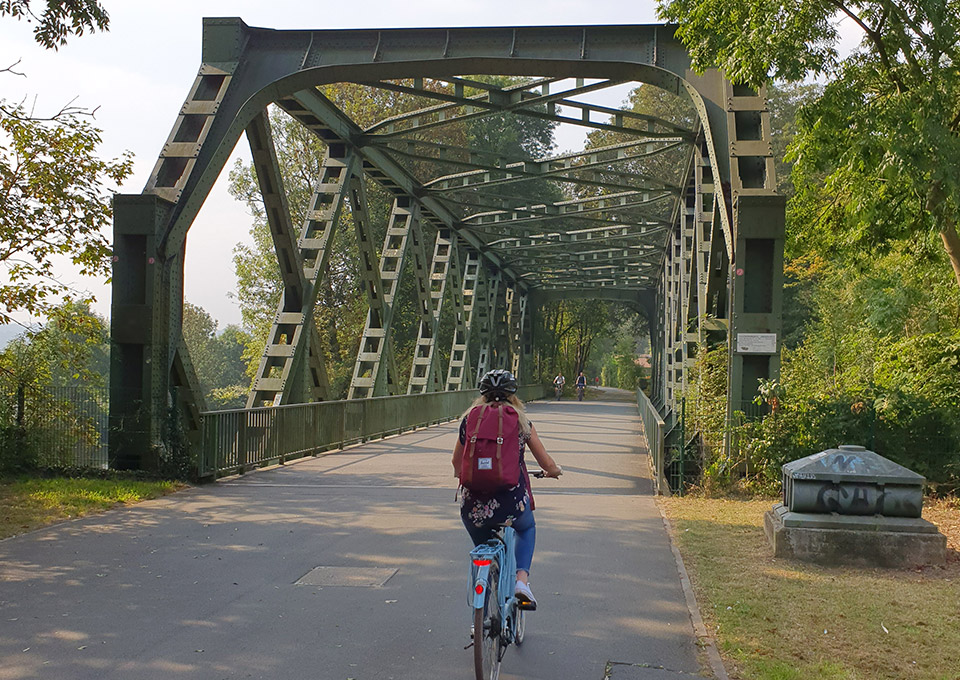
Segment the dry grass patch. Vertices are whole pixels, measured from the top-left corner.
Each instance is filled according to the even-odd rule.
[[[31,530],[55,522],[103,511],[119,504],[134,503],[172,493],[184,486],[178,482],[113,479],[24,478],[0,481],[0,539]]]
[[[937,524],[948,538],[948,565],[901,571],[875,569],[829,568],[773,558],[762,529],[763,513],[770,509],[775,500],[737,500],[688,497],[662,499],[663,506],[673,523],[676,540],[691,575],[705,621],[715,632],[732,677],[744,680],[810,680],[819,678],[841,680],[960,680],[960,504],[955,500],[928,502],[923,517]]]

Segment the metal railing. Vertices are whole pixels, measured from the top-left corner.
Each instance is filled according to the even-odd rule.
[[[247,471],[253,468],[343,448],[349,445],[459,418],[477,396],[475,389],[355,400],[345,400],[273,407],[206,412],[202,414],[201,450],[197,459],[198,475],[202,478],[218,477]],[[539,385],[520,386],[518,397],[525,401],[542,398],[545,390]]]
[[[57,386],[13,383],[3,380],[0,384],[0,472],[44,468],[107,467],[108,388],[96,386]]]
[[[664,471],[665,465],[665,445],[666,425],[656,408],[644,392],[638,388],[637,393],[637,402],[643,427],[643,436],[649,453],[649,457],[655,488],[658,494],[670,495],[670,487],[665,477]]]

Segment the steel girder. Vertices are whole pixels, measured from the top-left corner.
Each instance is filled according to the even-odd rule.
[[[306,349],[307,371],[293,371],[293,362],[287,365],[287,358],[292,358],[297,331],[290,333],[286,313],[303,308],[303,302],[312,292],[312,283],[307,280],[303,264],[303,253],[298,245],[298,234],[294,232],[282,176],[279,167],[267,113],[265,111],[251,122],[246,131],[264,205],[264,211],[274,244],[284,288],[270,335],[259,365],[256,379],[248,398],[248,407],[277,402],[277,397],[285,392],[303,399],[307,394],[314,399],[322,400],[327,398],[329,386],[320,338],[313,323],[308,324],[309,339]],[[266,382],[274,367],[280,367],[280,373],[293,382],[286,390],[275,391]]]
[[[707,148],[699,146],[694,153],[685,204],[675,219],[657,289],[658,312],[653,316],[651,337],[661,338],[654,346],[654,396],[666,413],[677,413],[686,387],[686,377],[698,344],[710,346],[725,340],[729,345],[727,417],[733,419],[735,412],[746,410],[757,390],[759,380],[778,376],[781,337],[782,271],[785,199],[777,194],[770,138],[769,114],[763,94],[720,81],[730,137],[728,149],[733,167],[728,183],[718,180]],[[732,217],[734,242],[732,250],[723,227],[723,215],[728,209]],[[724,202],[727,190],[732,200]]]
[[[496,348],[495,325],[498,314],[497,308],[502,297],[502,276],[499,271],[492,273],[485,270],[484,277],[483,297],[478,311],[479,333],[479,351],[475,384],[479,384],[481,378],[487,371],[497,367],[496,358]]]
[[[440,379],[435,350],[440,318],[447,288],[447,283],[453,266],[459,267],[456,236],[451,230],[441,229],[437,233],[433,256],[428,270],[422,272],[418,267],[418,290],[421,314],[417,341],[415,347],[407,393],[414,394],[431,391],[437,391],[440,387]]]
[[[469,380],[472,365],[470,353],[472,332],[480,267],[479,255],[473,251],[467,250],[463,264],[460,263],[460,258],[453,258],[451,262],[451,280],[454,311],[454,329],[446,382],[446,390],[457,390],[472,386],[465,379]]]
[[[379,260],[379,284],[380,296],[370,296],[369,308],[348,395],[349,399],[388,395],[393,392],[398,382],[392,342],[392,326],[395,296],[410,248],[423,250],[419,240],[419,230],[415,225],[419,219],[418,205],[407,198],[397,198],[394,202]],[[368,285],[370,290],[374,290],[372,280]]]
[[[325,397],[325,369],[311,315],[341,206],[348,192],[359,241],[370,233],[362,182],[372,179],[420,214],[423,223],[450,234],[468,259],[447,262],[457,321],[445,386],[460,386],[471,367],[471,336],[477,340],[477,370],[510,365],[529,349],[529,323],[516,328],[508,320],[530,314],[529,301],[584,296],[619,300],[651,310],[655,292],[674,312],[650,316],[657,325],[682,324],[682,318],[715,313],[740,333],[779,333],[779,259],[782,255],[782,205],[774,195],[768,119],[762,97],[734,90],[718,73],[692,74],[687,54],[666,26],[622,26],[334,31],[274,31],[250,28],[238,19],[206,19],[201,68],[142,196],[117,197],[113,319],[114,337],[111,418],[115,429],[136,421],[137,442],[112,439],[113,454],[132,459],[169,439],[161,424],[172,397],[188,408],[187,430],[197,427],[199,398],[181,340],[182,266],[186,233],[243,131],[247,131],[283,276],[284,291],[250,403],[280,403]],[[506,114],[566,123],[629,136],[628,142],[553,158],[503,158],[480,150],[438,145],[422,135],[443,126]],[[317,198],[335,209],[309,219],[294,243],[264,111],[273,102],[321,137],[339,166],[336,179],[318,178]],[[585,94],[622,82],[648,83],[687,98],[696,112],[697,124],[688,129],[646,114],[605,108],[578,99]],[[346,81],[421,98],[429,104],[361,129],[315,88]],[[630,165],[693,145],[698,151],[693,168],[677,181],[636,170]],[[370,238],[361,245],[370,311],[386,312],[386,278]],[[534,203],[504,191],[545,180],[574,189],[575,198]],[[738,359],[733,352],[731,396],[763,368],[756,356]],[[462,76],[471,73],[540,77],[521,85],[501,87]],[[668,260],[680,229],[680,239],[694,238],[695,248],[679,243],[693,261],[678,272]],[[430,322],[420,328],[425,337],[438,322],[443,294],[428,299]],[[472,257],[476,262],[472,310],[466,298]],[[376,361],[389,363],[389,340],[372,353]],[[690,201],[702,203],[702,220],[684,215]],[[416,174],[409,162],[445,169],[430,175]],[[324,234],[307,234],[317,222],[324,224]],[[661,358],[676,352],[665,345],[657,350]],[[375,324],[368,324],[364,342],[374,337]],[[776,371],[771,353],[767,372]]]
[[[287,384],[297,380],[303,365],[310,353],[309,339],[313,325],[313,313],[322,277],[326,275],[333,239],[339,225],[341,213],[346,196],[356,181],[354,175],[359,159],[342,145],[331,145],[323,164],[321,177],[316,187],[297,243],[298,253],[297,262],[301,263],[302,279],[297,287],[286,290],[279,303],[267,342],[247,403],[248,408],[265,405],[278,405],[303,401],[303,395],[296,392]],[[314,383],[319,387],[325,376]]]

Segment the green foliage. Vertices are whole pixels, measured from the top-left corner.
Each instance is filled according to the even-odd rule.
[[[789,208],[808,241],[823,240],[822,248],[843,248],[853,253],[886,248],[893,240],[939,233],[953,270],[956,285],[960,285],[960,237],[957,232],[957,214],[960,209],[960,168],[955,162],[960,150],[960,1],[849,2],[729,0],[665,0],[660,3],[661,16],[680,23],[678,34],[692,55],[694,68],[720,67],[732,80],[758,86],[769,79],[799,82],[811,75],[825,75],[829,79],[821,94],[799,108],[797,134],[788,155],[798,196]],[[842,61],[837,57],[837,12],[864,31],[860,47]]]
[[[0,353],[0,472],[35,468],[39,466],[60,467],[89,462],[102,449],[107,406],[105,378],[109,373],[109,346],[106,321],[82,305],[67,303],[52,310],[46,325],[10,342]]]
[[[791,175],[793,164],[786,160],[789,147],[795,137],[797,129],[797,114],[803,106],[816,100],[822,92],[823,86],[818,84],[770,82],[767,87],[767,102],[770,113],[771,133],[771,143],[777,180],[777,191],[788,198],[794,194]]]
[[[537,340],[535,345],[536,363],[540,367],[539,380],[551,380],[559,370],[566,376],[576,376],[581,370],[593,375],[598,369],[589,369],[596,344],[600,343],[608,334],[614,319],[612,307],[605,302],[582,300],[562,300],[545,304],[540,308],[538,318],[541,328],[533,334]],[[571,385],[574,378],[568,378]]]
[[[662,18],[680,24],[677,34],[687,48],[694,68],[701,72],[711,67],[721,68],[733,81],[761,85],[771,76],[776,80],[798,81],[810,74],[819,75],[829,73],[838,61],[836,46],[839,36],[833,17],[837,9],[835,5],[812,0],[761,2],[757,0],[660,0],[658,10]]]
[[[700,353],[691,377],[687,400],[688,428],[702,434],[701,461],[706,488],[730,487],[767,492],[777,491],[783,463],[843,444],[861,444],[948,487],[960,484],[960,330],[960,296],[943,266],[942,253],[929,262],[928,249],[913,243],[861,267],[809,259],[791,268],[801,271],[807,315],[799,341],[783,350],[780,380],[759,383],[753,405],[745,405],[730,423],[725,415],[726,357],[724,348]],[[725,435],[732,441],[728,456],[722,452]]]
[[[119,184],[131,173],[132,163],[129,154],[118,160],[104,161],[96,155],[101,133],[75,111],[62,111],[50,120],[31,119],[22,105],[10,106],[0,99],[0,133],[6,140],[0,148],[0,267],[7,273],[0,285],[0,324],[10,322],[10,312],[21,310],[39,315],[51,312],[62,300],[88,302],[90,297],[77,293],[56,278],[55,264],[58,258],[66,257],[85,275],[107,277],[110,272],[110,246],[104,234],[112,216],[108,183]]]
[[[648,371],[639,363],[635,337],[622,336],[615,347],[611,356],[615,371],[612,386],[627,390],[634,390],[644,387],[648,376]]]
[[[109,24],[109,15],[98,0],[46,0],[46,6],[38,17],[31,7],[32,0],[0,0],[0,17],[8,16],[35,24],[34,35],[36,42],[47,49],[55,49],[66,44],[68,37],[72,35],[82,36],[85,31],[95,32],[96,30],[107,31]]]
[[[611,306],[611,320],[606,336],[598,339],[597,346],[598,357],[593,367],[588,366],[588,377],[600,373],[602,385],[628,390],[649,389],[651,369],[648,365],[650,356],[646,319],[632,308]]]
[[[688,376],[687,389],[683,396],[684,402],[685,433],[688,441],[692,433],[699,433],[700,459],[696,464],[702,471],[703,485],[709,489],[728,484],[737,466],[735,459],[724,454],[724,439],[727,429],[726,412],[728,377],[727,372],[728,348],[725,344],[710,348],[702,344],[697,347],[695,361]]]
[[[781,464],[843,443],[863,445],[922,474],[935,482],[955,487],[960,481],[960,332],[956,328],[960,298],[942,268],[903,251],[874,262],[870,270],[860,273],[848,267],[823,275],[813,291],[814,317],[799,348],[784,351],[780,380],[774,396],[771,385],[760,384],[760,400],[771,407],[760,419],[731,424],[740,443],[741,476],[746,472],[748,486],[773,490],[779,480]]]
[[[783,369],[778,384],[759,384],[758,403],[728,422],[711,422],[700,423],[706,440],[731,439],[729,461],[708,444],[702,448],[707,484],[723,482],[770,490],[778,483],[781,463],[844,443],[861,443],[940,482],[955,484],[960,477],[960,414],[956,399],[960,378],[956,365],[960,244],[956,231],[960,174],[954,161],[960,148],[960,5],[955,2],[760,2],[756,0],[666,0],[659,5],[662,16],[680,23],[678,35],[689,48],[696,70],[719,66],[733,81],[758,86],[772,80],[780,86],[767,87],[775,129],[783,131],[774,140],[781,183],[788,171],[795,190],[788,203]],[[837,13],[864,32],[862,44],[847,58],[838,57]],[[825,76],[824,86],[792,85],[812,76]]]
[[[183,335],[199,380],[203,387],[208,408],[215,410],[244,407],[250,381],[246,373],[245,350],[251,344],[248,334],[234,325],[227,326],[221,333],[217,332],[217,322],[203,309],[190,303],[184,302]]]
[[[367,313],[367,303],[360,269],[361,263],[348,200],[333,244],[328,273],[321,278],[313,320],[321,336],[333,399],[346,397]],[[283,289],[254,168],[238,164],[230,174],[230,193],[247,204],[254,218],[253,247],[238,246],[233,254],[238,282],[236,293],[248,338],[244,354],[251,378],[256,369]],[[545,153],[552,145],[553,123],[523,116],[497,115],[422,131],[410,130],[404,137],[461,148],[474,144],[506,158]],[[281,113],[272,114],[272,129],[281,172],[289,200],[293,224],[302,224],[325,151],[324,145],[298,122]],[[348,83],[324,86],[323,94],[364,128],[383,118],[386,110],[396,115],[425,106],[424,98]],[[420,325],[417,286],[412,257],[408,257],[395,296],[392,337],[400,391],[405,390]],[[393,197],[373,183],[367,185],[370,238],[379,250],[385,234]],[[442,311],[435,349],[441,373],[445,373],[453,331],[453,307],[448,303]],[[541,201],[554,186],[530,181],[517,189],[515,197],[532,202]],[[410,159],[407,168],[421,180],[437,174],[439,165],[425,159]],[[431,257],[436,233],[434,225],[423,224],[423,242],[427,257]],[[477,77],[477,81],[506,85],[522,82],[517,78]],[[446,87],[442,83],[427,81],[425,87]]]

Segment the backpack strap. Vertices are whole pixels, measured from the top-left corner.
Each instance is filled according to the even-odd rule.
[[[497,406],[498,416],[498,426],[497,449],[496,455],[498,467],[498,473],[502,478],[503,472],[503,466],[501,452],[503,441],[503,423],[504,417],[503,413],[504,409],[502,405]]]
[[[490,405],[484,403],[478,416],[473,435],[468,437],[466,450],[464,453],[465,459],[469,460],[470,464],[466,466],[466,479],[461,479],[461,483],[465,484],[472,480],[473,468],[473,458],[475,451],[476,443],[480,427],[484,416]]]

